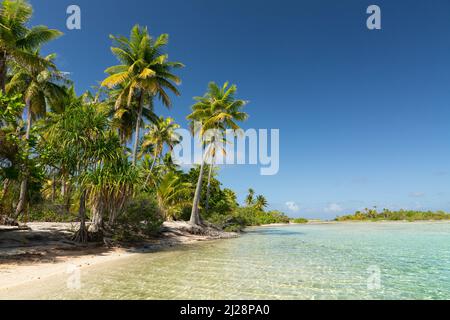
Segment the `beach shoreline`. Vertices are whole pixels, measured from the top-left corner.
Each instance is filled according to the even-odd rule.
[[[8,290],[21,285],[38,281],[44,281],[49,278],[67,273],[68,268],[75,267],[82,269],[99,264],[111,262],[136,255],[162,251],[172,249],[186,245],[190,245],[201,242],[235,238],[240,236],[236,233],[226,232],[210,229],[208,234],[198,235],[187,232],[188,224],[184,222],[165,222],[162,227],[160,234],[155,238],[128,246],[108,248],[99,244],[83,246],[79,246],[67,240],[70,235],[76,228],[75,224],[63,223],[28,223],[29,230],[16,231],[4,229],[0,232],[0,299],[7,298]]]

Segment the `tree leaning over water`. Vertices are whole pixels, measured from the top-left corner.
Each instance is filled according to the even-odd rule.
[[[221,137],[225,136],[225,130],[230,129],[236,131],[240,129],[237,122],[246,121],[249,115],[241,110],[248,102],[236,99],[235,96],[237,89],[236,85],[231,85],[227,82],[220,88],[215,82],[210,82],[207,93],[202,97],[195,97],[197,103],[192,106],[192,113],[186,118],[191,121],[191,126],[194,134],[198,134],[202,144],[205,145],[205,140],[207,144],[204,148],[203,157],[201,161],[199,178],[197,184],[194,197],[190,222],[193,225],[200,225],[202,222],[199,211],[200,198],[201,194],[205,163],[211,153],[211,149],[214,144],[214,133],[211,135],[208,134],[215,131],[222,133]]]

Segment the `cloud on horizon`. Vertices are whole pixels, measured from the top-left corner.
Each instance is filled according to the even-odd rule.
[[[411,192],[409,195],[409,197],[414,198],[420,198],[425,196],[425,193],[423,192]]]
[[[300,210],[300,209],[299,205],[294,202],[290,201],[289,202],[285,202],[287,203],[285,204],[288,209],[293,212],[299,212]]]
[[[344,210],[339,204],[335,203],[330,203],[325,209],[324,207],[324,212],[329,213],[339,213],[344,211]]]

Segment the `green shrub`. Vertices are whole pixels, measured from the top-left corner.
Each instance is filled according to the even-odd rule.
[[[139,197],[130,201],[126,206],[123,212],[119,217],[114,228],[114,233],[113,240],[118,241],[132,241],[141,240],[147,237],[156,235],[160,229],[161,226],[164,221],[159,213],[156,200],[152,198]]]
[[[297,219],[293,219],[291,222],[295,224],[305,224],[309,222],[307,219],[301,218],[295,218]]]
[[[30,206],[30,210],[29,214],[22,215],[19,219],[20,222],[68,222],[73,222],[77,221],[78,217],[77,213],[70,212],[68,215],[65,211],[63,205],[45,203],[34,205],[35,206]]]
[[[290,219],[283,213],[278,211],[271,211],[267,212],[259,210],[253,207],[241,207],[236,209],[230,214],[225,215],[216,213],[209,216],[207,221],[226,231],[239,231],[243,229],[248,226],[257,226],[269,224],[289,223]]]

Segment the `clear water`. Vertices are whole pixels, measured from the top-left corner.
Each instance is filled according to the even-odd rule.
[[[45,299],[450,299],[450,223],[364,223],[357,224],[302,225],[296,226],[259,228],[252,229],[242,238],[204,243],[170,251],[137,255],[114,262],[83,269],[81,276],[82,289],[72,290],[66,288],[67,275],[48,280],[44,286],[26,290],[19,293],[19,297]]]

